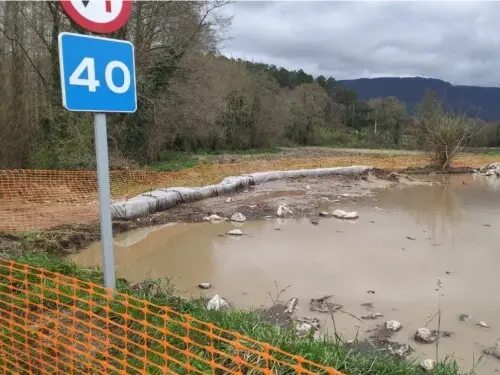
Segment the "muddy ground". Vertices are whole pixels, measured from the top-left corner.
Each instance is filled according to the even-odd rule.
[[[201,222],[204,217],[214,214],[224,217],[229,217],[236,212],[242,212],[248,220],[256,220],[271,216],[275,217],[280,204],[285,204],[292,208],[294,217],[317,216],[322,205],[354,201],[358,198],[370,195],[376,190],[400,186],[436,183],[413,177],[409,174],[426,172],[426,169],[410,170],[407,174],[377,170],[355,177],[337,176],[314,178],[291,179],[270,182],[255,186],[230,196],[222,196],[185,204],[148,216],[129,221],[113,220],[113,233],[117,234],[142,227],[173,222]],[[25,251],[40,251],[63,255],[79,250],[100,239],[99,223],[95,221],[90,223],[66,225],[44,230],[19,234],[0,234],[0,252],[15,254]],[[231,196],[231,203],[226,201]]]

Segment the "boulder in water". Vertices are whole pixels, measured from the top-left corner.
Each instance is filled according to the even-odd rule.
[[[357,219],[359,216],[357,212],[356,211],[348,212],[343,210],[337,209],[331,214],[335,217],[341,219]]]

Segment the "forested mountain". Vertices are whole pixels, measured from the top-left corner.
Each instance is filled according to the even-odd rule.
[[[438,96],[446,103],[444,105],[456,113],[465,113],[470,116],[474,117],[478,117],[486,121],[495,121],[500,119],[500,88],[494,87],[462,86],[456,86],[442,80],[430,78],[412,77],[407,78],[387,77],[382,78],[363,78],[351,80],[339,80],[338,83],[347,88],[354,90],[359,100],[368,100],[380,97],[395,97],[400,101],[406,103],[408,110],[412,113],[421,99],[425,91],[430,89],[436,92]]]

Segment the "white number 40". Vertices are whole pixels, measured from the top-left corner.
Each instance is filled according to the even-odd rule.
[[[129,90],[131,83],[131,77],[130,72],[126,65],[119,61],[110,61],[105,68],[105,78],[106,84],[111,91],[117,94],[123,94]],[[76,68],[69,78],[69,85],[87,86],[90,93],[91,92],[96,92],[101,83],[96,79],[95,64],[94,58],[89,57],[85,57]],[[118,87],[113,81],[113,73],[114,69],[121,69],[123,76],[123,83]],[[82,74],[87,71],[86,78],[82,78]]]

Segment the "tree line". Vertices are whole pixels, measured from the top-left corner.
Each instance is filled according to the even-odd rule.
[[[142,165],[163,160],[171,151],[238,150],[293,145],[323,145],[357,147],[389,147],[424,148],[426,142],[417,127],[429,127],[395,98],[379,98],[367,101],[358,100],[356,93],[343,87],[332,78],[314,77],[302,70],[294,71],[270,65],[228,58],[222,55],[219,49],[232,22],[221,10],[227,4],[225,0],[205,1],[135,2],[130,23],[110,37],[129,40],[135,44],[137,73],[138,109],[134,114],[108,115],[108,137],[112,167],[134,164]],[[59,71],[57,35],[64,31],[86,33],[66,17],[56,2],[21,1],[0,3],[0,84],[4,99],[0,107],[0,127],[3,137],[0,149],[0,168],[94,168],[94,155],[92,115],[67,112],[62,107]],[[494,139],[494,135],[466,136],[467,143],[485,144]],[[427,95],[433,102],[425,108],[441,109],[438,98]],[[475,123],[475,128],[486,125]]]

